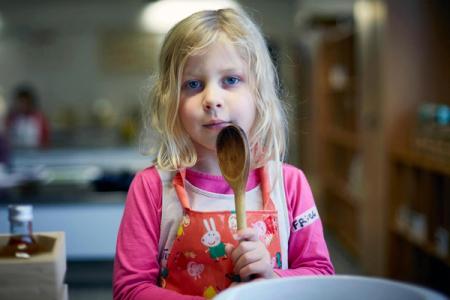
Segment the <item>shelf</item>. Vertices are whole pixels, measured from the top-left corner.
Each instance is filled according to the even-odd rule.
[[[328,127],[322,132],[322,136],[328,141],[351,150],[356,151],[360,149],[359,139],[356,133],[350,131],[345,129],[334,127]]]
[[[349,95],[354,95],[356,92],[356,78],[352,77],[348,78],[347,86],[345,88],[341,89],[334,89],[331,87],[330,86],[326,92],[328,97],[333,98],[334,96]]]
[[[403,148],[397,147],[399,148],[392,148],[390,152],[391,158],[395,161],[397,161],[409,166],[421,168],[431,171],[443,174],[443,175],[450,176],[450,158],[438,156],[433,154],[412,149]]]
[[[336,176],[329,175],[325,177],[325,185],[326,189],[333,193],[336,197],[344,201],[348,205],[354,208],[358,208],[361,204],[361,198],[356,195],[349,190],[348,185],[344,180]]]
[[[438,254],[434,247],[432,243],[428,242],[423,242],[419,241],[412,236],[407,232],[403,230],[402,230],[395,226],[391,226],[391,232],[401,238],[418,248],[429,255],[439,260],[447,265],[447,267],[450,267],[450,257],[448,256],[444,257]]]
[[[349,237],[347,233],[340,230],[338,228],[332,227],[332,229],[335,233],[340,241],[342,242],[343,246],[347,249],[356,257],[361,257],[360,254],[359,244],[358,241],[354,240]]]

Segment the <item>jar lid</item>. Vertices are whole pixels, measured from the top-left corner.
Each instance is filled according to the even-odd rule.
[[[9,216],[9,220],[12,221],[22,221],[20,222],[32,221],[33,217],[33,209],[32,205],[9,205],[8,208]]]

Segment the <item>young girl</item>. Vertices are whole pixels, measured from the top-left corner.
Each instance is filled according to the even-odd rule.
[[[180,22],[167,34],[161,50],[159,74],[152,91],[150,111],[152,124],[159,134],[161,141],[155,165],[138,173],[130,187],[118,236],[114,272],[114,299],[194,299],[211,298],[231,285],[241,281],[313,274],[334,274],[323,235],[322,226],[307,180],[301,171],[281,162],[286,146],[286,120],[277,92],[277,76],[262,34],[251,20],[244,13],[229,9],[198,12]],[[252,164],[246,190],[246,201],[248,229],[237,231],[232,190],[221,175],[217,159],[215,145],[218,132],[230,123],[238,124],[247,134],[251,150]]]

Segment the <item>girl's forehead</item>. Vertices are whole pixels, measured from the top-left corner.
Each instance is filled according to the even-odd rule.
[[[235,69],[237,68],[245,70],[247,65],[246,60],[242,53],[241,49],[234,44],[227,40],[218,40],[207,46],[197,51],[193,51],[187,58],[186,64],[184,70],[192,71],[192,69],[197,69],[199,66],[207,68],[209,67],[216,68],[218,67],[226,69]]]
[[[226,35],[221,34],[216,36],[210,40],[198,45],[190,46],[191,50],[187,57],[197,56],[201,56],[210,53],[210,52],[218,49],[222,49],[233,52],[240,52],[240,47],[238,47],[236,42],[232,42]]]

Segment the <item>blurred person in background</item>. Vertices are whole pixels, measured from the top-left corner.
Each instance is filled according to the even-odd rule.
[[[13,147],[24,148],[45,148],[49,146],[49,125],[47,120],[43,113],[38,109],[38,101],[35,90],[30,85],[21,85],[14,91],[11,109],[6,120],[6,126],[11,144]]]

